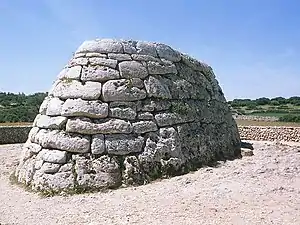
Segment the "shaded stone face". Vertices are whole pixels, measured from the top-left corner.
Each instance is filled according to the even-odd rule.
[[[129,40],[96,39],[84,42],[77,50],[73,57],[58,75],[56,80],[41,106],[21,155],[20,162],[15,174],[19,182],[29,185],[35,190],[96,190],[132,184],[143,184],[160,177],[182,174],[216,160],[233,158],[240,156],[240,139],[237,128],[220,87],[210,66],[189,57],[164,44]]]

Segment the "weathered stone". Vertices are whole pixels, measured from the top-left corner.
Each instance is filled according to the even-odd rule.
[[[67,118],[62,116],[52,117],[45,115],[38,114],[33,124],[38,127],[40,128],[53,129],[62,129],[66,123],[67,122]]]
[[[135,54],[137,51],[135,47],[137,42],[132,40],[121,40],[121,44],[123,45],[124,51],[125,53],[130,54]]]
[[[170,109],[171,105],[171,102],[168,100],[155,100],[157,101],[146,99],[148,100],[140,101],[137,107],[137,111],[162,111]]]
[[[34,142],[36,136],[40,129],[41,128],[35,127],[33,127],[30,131],[28,135],[28,141],[33,142]]]
[[[105,152],[106,148],[105,149],[104,135],[102,134],[96,134],[98,135],[93,135],[92,137],[91,150],[92,154],[103,154]]]
[[[146,55],[150,55],[156,57],[158,56],[156,50],[156,45],[154,43],[142,41],[138,41],[136,45],[137,53],[139,54]]]
[[[91,66],[95,66],[97,65],[102,66],[109,67],[113,69],[115,69],[117,65],[117,60],[109,59],[102,58],[98,58],[94,57],[96,58],[90,58],[89,61]]]
[[[43,164],[40,169],[41,172],[52,174],[58,172],[60,168],[61,165],[59,164],[46,162],[44,163]]]
[[[96,81],[103,82],[112,79],[118,79],[120,76],[119,71],[115,69],[110,68],[105,66],[87,66],[89,67],[84,67],[83,70],[81,78],[82,81]]]
[[[135,86],[134,87],[131,81],[130,83],[130,80],[123,79],[119,79],[121,80],[115,80],[107,81],[107,82],[103,84],[102,93],[103,100],[107,102],[116,101],[133,101],[146,98],[146,91]]]
[[[157,52],[159,57],[171,61],[175,62],[179,62],[181,60],[181,56],[180,53],[172,49],[171,47],[164,44],[157,44],[156,47]]]
[[[74,79],[79,80],[81,76],[82,67],[80,66],[74,66],[70,68],[66,68],[62,70],[58,76],[58,78],[62,80],[67,79]]]
[[[39,153],[42,149],[42,148],[39,144],[33,143],[28,140],[23,146],[23,148],[25,148],[29,150],[30,154],[31,155]]]
[[[104,118],[108,116],[108,105],[107,103],[103,103],[99,101],[85,101],[81,99],[67,99],[64,104],[61,111],[61,115],[66,116],[78,116],[94,118]]]
[[[152,121],[142,121],[134,123],[133,124],[133,131],[136,133],[140,134],[149,132],[156,131],[158,130],[157,125]]]
[[[177,70],[175,65],[171,62],[166,60],[163,60],[162,63],[161,63],[150,61],[147,63],[148,67],[148,70],[149,74],[157,75],[172,74],[177,74]]]
[[[90,58],[94,57],[107,58],[107,55],[105,54],[103,54],[95,52],[88,52],[87,54],[86,52],[86,57]]]
[[[156,115],[155,114],[155,118],[157,122],[157,123],[160,127],[169,126],[176,124],[188,122],[193,122],[195,118],[186,116],[187,115],[181,115],[177,113],[160,113]]]
[[[132,60],[131,56],[128,54],[121,54],[109,53],[108,56],[109,59],[114,59],[118,61],[128,61]]]
[[[59,116],[61,112],[62,106],[64,103],[64,101],[63,101],[58,98],[51,98],[47,107],[46,111],[46,115],[51,116]]]
[[[138,119],[141,120],[153,120],[154,119],[154,115],[152,113],[148,112],[141,112],[139,113],[138,114]]]
[[[77,175],[77,182],[80,187],[88,188],[93,189],[118,187],[121,183],[121,172],[118,164],[116,160],[109,156],[105,155],[97,159],[91,160],[86,159],[81,157],[76,160],[75,170]]]
[[[105,140],[106,149],[108,153],[108,154],[119,155],[128,155],[126,154],[141,152],[144,141],[144,138],[140,136],[136,137],[132,135],[118,134],[114,134],[116,135],[106,135]]]
[[[74,58],[83,58],[87,55],[84,53],[75,53],[73,57]]]
[[[80,153],[85,153],[90,151],[90,138],[86,136],[77,135],[73,134],[69,134],[65,132],[56,130],[50,131],[42,129],[36,134],[35,138],[35,142],[39,143],[42,147],[47,148],[64,150],[69,152]]]
[[[133,60],[138,61],[144,61],[146,62],[150,61],[161,62],[161,60],[160,59],[150,55],[133,54],[132,54],[131,56]]]
[[[58,172],[65,172],[72,171],[73,165],[72,163],[68,163],[61,165],[61,166]]]
[[[72,58],[69,62],[67,66],[68,67],[82,66],[86,66],[88,63],[88,59],[86,58],[80,57],[82,58]]]
[[[123,163],[125,169],[124,170],[122,174],[123,176],[123,183],[127,185],[140,184],[138,185],[145,184],[146,182],[145,176],[140,166],[137,156],[126,156]]]
[[[140,78],[142,79],[148,76],[148,73],[146,67],[144,67],[141,63],[134,61],[125,61],[120,63],[119,62],[119,67],[120,73],[122,78]]]
[[[80,98],[88,100],[95,100],[99,98],[101,94],[101,83],[87,81],[84,85],[80,82],[78,81],[72,80],[70,81],[62,81],[57,84],[54,89],[52,93],[54,97],[57,97],[62,99],[75,98]]]
[[[146,80],[144,82],[148,97],[153,97],[165,99],[171,99],[172,97],[169,90],[168,86],[166,84],[165,85],[161,79],[151,76]]]
[[[66,163],[67,157],[67,153],[68,152],[64,151],[49,149],[42,149],[38,154],[38,156],[37,157],[42,159],[43,161],[51,163],[63,164]]]
[[[137,115],[135,110],[131,108],[125,108],[117,107],[115,108],[110,108],[109,116],[113,118],[126,119],[130,120],[134,120],[136,118],[136,114]]]
[[[45,98],[40,106],[39,111],[39,113],[45,115],[46,113],[46,111],[48,107],[48,105],[51,99],[52,98],[48,96],[46,97]]]
[[[100,40],[92,40],[86,41],[77,49],[76,53],[85,52],[107,53],[123,53],[123,48],[121,43],[115,40],[111,39],[104,39]]]
[[[60,191],[74,188],[74,176],[72,172],[62,172],[51,174],[43,173],[42,171],[38,171],[34,174],[33,178],[32,185],[33,190],[53,190]]]
[[[105,122],[97,123],[93,123],[88,121],[84,121],[78,118],[74,118],[76,119],[69,119],[66,125],[66,131],[68,132],[72,132],[84,134],[105,134],[126,133],[131,133],[132,131],[132,127],[130,123],[123,120],[117,119],[111,119]]]

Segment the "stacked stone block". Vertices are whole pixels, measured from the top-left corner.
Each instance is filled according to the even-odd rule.
[[[41,106],[22,152],[22,156],[16,174],[19,182],[29,185],[35,190],[61,190],[77,188],[96,190],[104,188],[111,188],[131,184],[143,184],[159,177],[164,177],[184,173],[219,159],[230,159],[240,155],[240,140],[237,127],[211,67],[175,50],[165,44],[136,41],[102,39],[84,42],[77,50],[73,57],[58,76],[47,96]]]

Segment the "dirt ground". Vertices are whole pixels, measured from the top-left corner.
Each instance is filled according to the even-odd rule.
[[[300,225],[300,146],[288,146],[266,142],[251,141],[254,145],[254,156],[244,157],[240,159],[223,163],[215,168],[202,168],[196,172],[166,180],[158,181],[144,186],[119,189],[102,193],[78,195],[66,197],[60,196],[45,198],[41,197],[37,194],[28,192],[19,187],[9,183],[9,174],[16,165],[21,145],[0,145],[0,224],[36,224],[91,224],[141,224],[188,225],[229,224],[238,225],[257,224]]]

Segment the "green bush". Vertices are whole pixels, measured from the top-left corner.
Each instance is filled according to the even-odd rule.
[[[300,122],[300,116],[296,115],[292,115],[288,114],[290,115],[286,115],[279,118],[279,121],[286,122]]]

